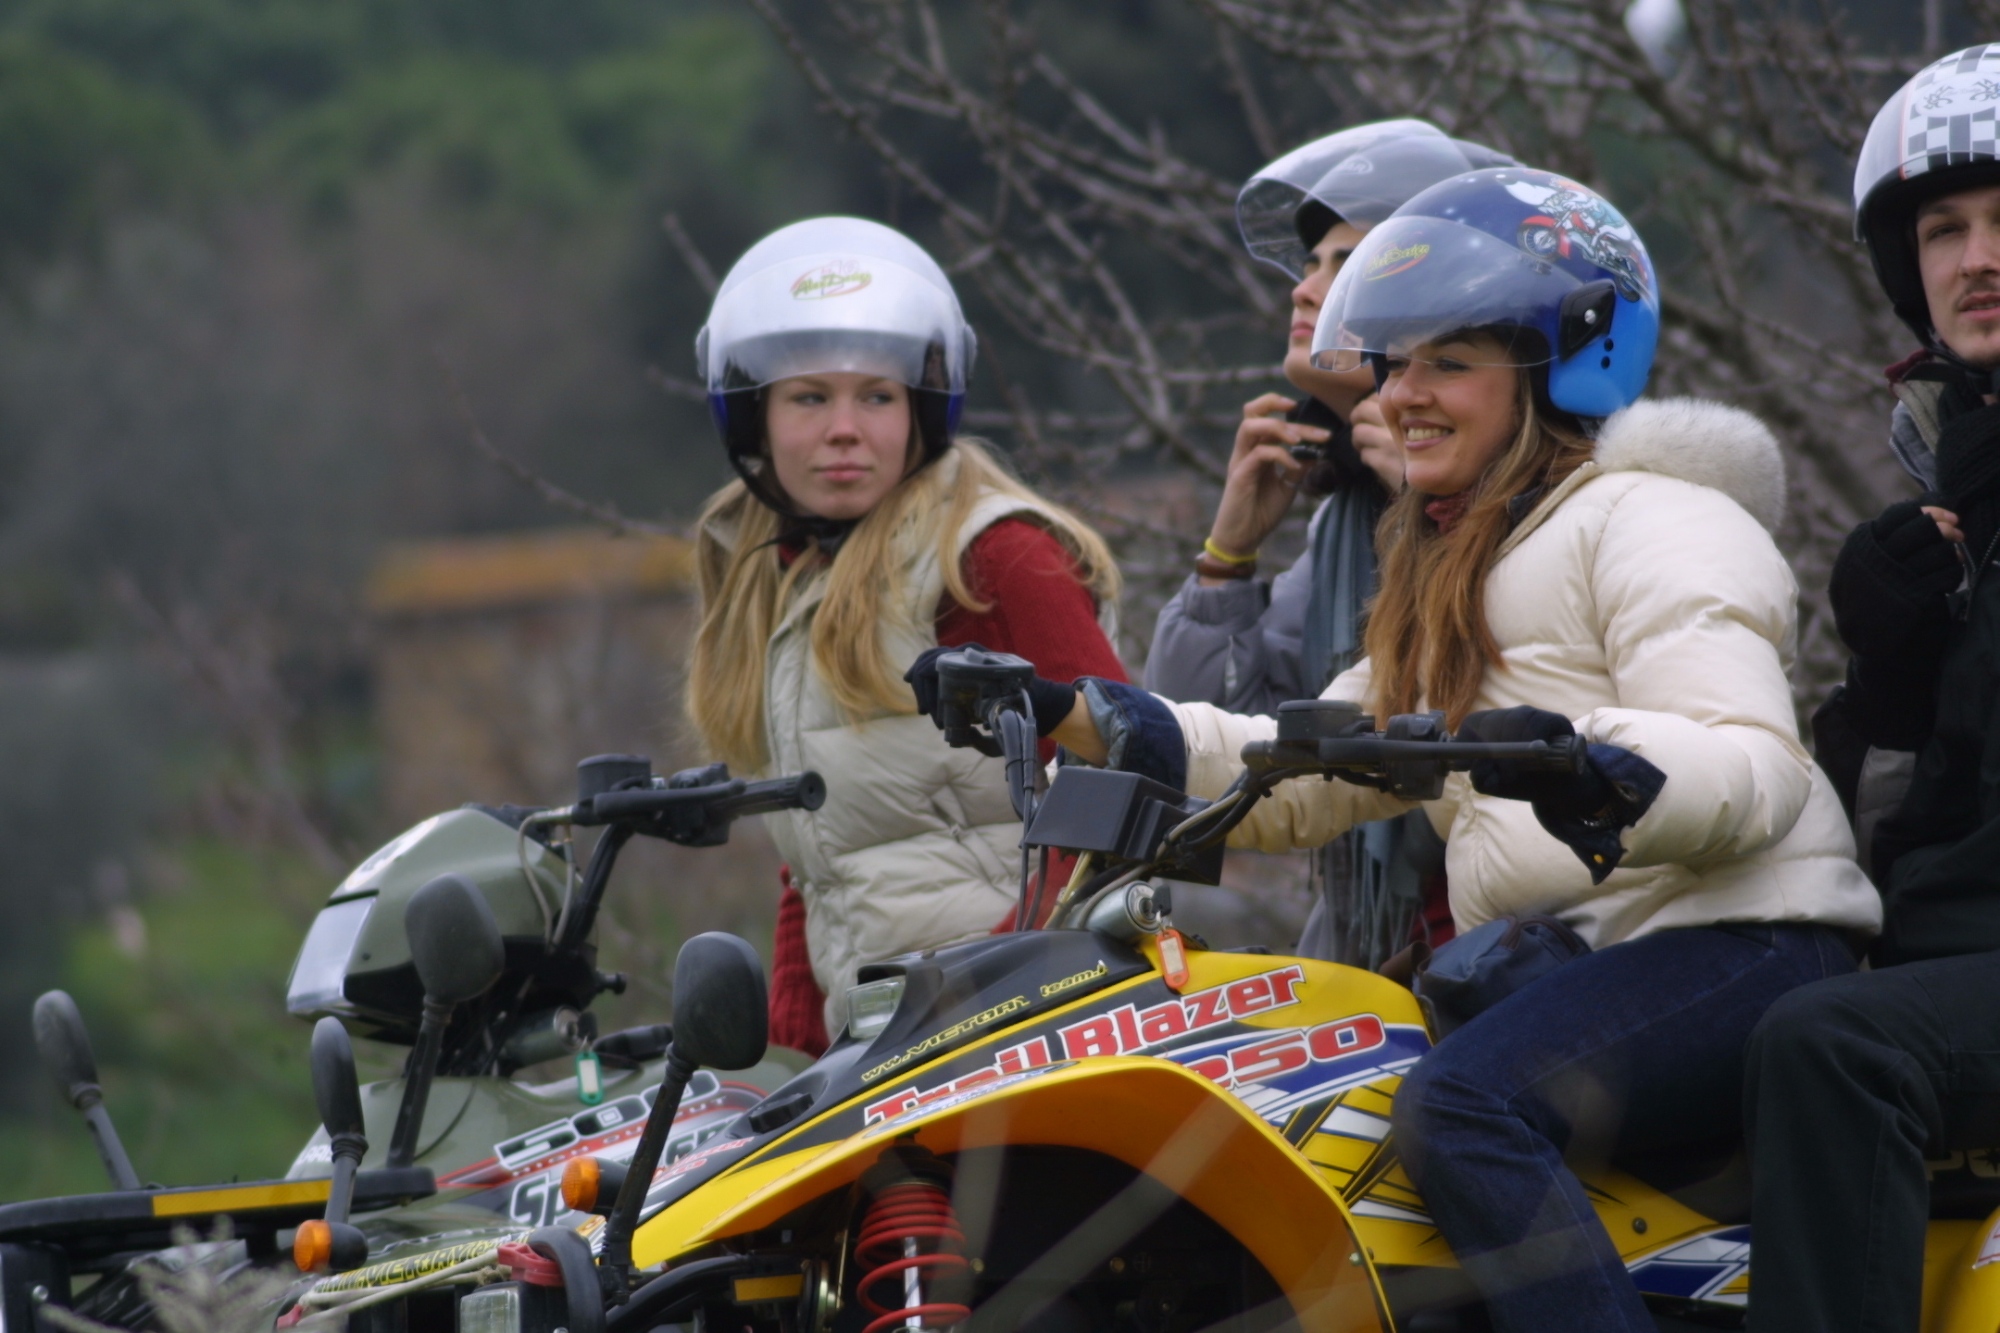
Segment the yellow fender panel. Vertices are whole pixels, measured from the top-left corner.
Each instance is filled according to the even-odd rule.
[[[1357,1244],[1345,1206],[1290,1145],[1246,1106],[1177,1064],[1143,1057],[1110,1057],[1050,1066],[1002,1078],[877,1125],[843,1142],[779,1158],[705,1183],[641,1228],[634,1237],[634,1261],[649,1267],[714,1241],[766,1228],[811,1200],[850,1185],[895,1141],[909,1139],[938,1154],[1015,1145],[1058,1145],[1100,1153],[1153,1177],[1231,1233],[1256,1257],[1290,1299],[1304,1328],[1321,1333],[1376,1333],[1389,1326],[1377,1304],[1372,1266]]]
[[[1993,1333],[2000,1328],[2000,1210],[1982,1222],[1958,1221],[1934,1221],[1929,1224],[1925,1249],[1922,1333]]]

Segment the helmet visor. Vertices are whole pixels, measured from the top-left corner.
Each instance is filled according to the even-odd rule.
[[[1302,278],[1307,251],[1298,234],[1296,215],[1316,184],[1349,158],[1383,144],[1426,139],[1449,145],[1450,141],[1439,128],[1422,120],[1400,119],[1354,126],[1317,139],[1288,152],[1260,169],[1239,192],[1236,209],[1239,231],[1247,252],[1256,260],[1276,265],[1295,280]],[[1346,219],[1364,227],[1393,211],[1393,206],[1365,219]],[[1333,204],[1334,211],[1345,219],[1345,210]]]
[[[1551,361],[1552,329],[1529,328],[1522,312],[1558,309],[1562,299],[1582,281],[1562,266],[1537,258],[1532,247],[1539,237],[1524,235],[1518,245],[1450,219],[1419,215],[1392,218],[1373,230],[1341,270],[1321,311],[1312,346],[1312,363],[1321,370],[1351,371],[1381,356],[1394,360],[1427,359],[1426,349],[1475,331],[1496,333],[1505,347],[1503,364],[1534,367]],[[1537,332],[1541,337],[1521,337],[1519,331]]]
[[[1363,230],[1381,223],[1404,204],[1430,187],[1476,168],[1512,163],[1502,154],[1439,136],[1411,136],[1381,143],[1357,153],[1336,165],[1309,189],[1310,196],[1329,207],[1344,220]]]
[[[962,394],[969,370],[970,344],[955,297],[918,273],[877,256],[827,253],[799,256],[745,277],[718,299],[698,348],[708,389],[714,393],[757,387],[800,375],[849,372],[877,375],[914,387]]]
[[[1237,219],[1244,246],[1252,258],[1276,266],[1296,280],[1301,277],[1307,252],[1297,231],[1296,212],[1307,196],[1305,190],[1280,179],[1262,178],[1251,181],[1238,196]]]

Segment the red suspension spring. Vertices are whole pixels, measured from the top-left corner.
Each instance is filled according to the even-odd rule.
[[[862,1333],[882,1333],[897,1328],[933,1330],[949,1328],[970,1317],[969,1306],[937,1299],[936,1287],[943,1281],[959,1292],[970,1292],[970,1265],[964,1254],[965,1239],[945,1187],[929,1180],[911,1178],[877,1189],[864,1214],[855,1249],[856,1262],[864,1269],[855,1289],[866,1312],[877,1316]]]

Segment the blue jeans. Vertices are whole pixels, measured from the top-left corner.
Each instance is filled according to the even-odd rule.
[[[1498,1333],[1554,1333],[1558,1330],[1656,1332],[1652,1321],[1565,1154],[1601,1161],[1615,1152],[1657,1151],[1733,1138],[1739,1130],[1745,1042],[1767,1007],[1793,987],[1854,970],[1854,957],[1841,934],[1822,925],[1780,924],[1674,929],[1608,947],[1577,959],[1509,997],[1452,1034],[1414,1067],[1395,1098],[1393,1124],[1401,1156],[1440,1231],[1487,1302]]]

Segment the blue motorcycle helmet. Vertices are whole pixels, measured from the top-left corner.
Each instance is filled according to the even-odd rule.
[[[1517,367],[1534,370],[1537,401],[1585,422],[1602,419],[1638,399],[1649,378],[1659,335],[1658,281],[1643,242],[1625,218],[1595,191],[1559,175],[1523,167],[1499,167],[1465,173],[1421,192],[1368,234],[1344,266],[1323,306],[1311,348],[1314,366],[1343,373],[1371,363],[1381,383],[1388,361],[1452,334],[1479,332],[1500,335]]]

